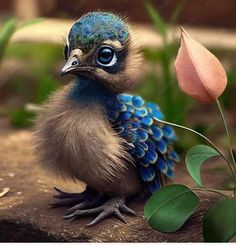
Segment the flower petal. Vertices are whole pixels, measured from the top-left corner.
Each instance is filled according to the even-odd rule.
[[[215,101],[223,92],[227,84],[227,77],[225,71],[223,67],[219,61],[212,53],[199,43],[190,37],[185,30],[181,27],[181,43],[175,63],[175,67],[177,75],[179,86],[181,90],[190,96],[201,102],[205,103],[209,103]]]

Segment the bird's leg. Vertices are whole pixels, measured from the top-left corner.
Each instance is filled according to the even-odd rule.
[[[91,207],[97,205],[95,204],[99,205],[101,201],[102,197],[101,195],[94,190],[89,187],[86,187],[85,191],[84,191],[80,193],[68,193],[61,190],[55,187],[53,188],[57,191],[57,195],[54,195],[54,198],[56,198],[59,200],[52,204],[51,205],[53,208],[65,206],[71,206],[83,208],[84,207]]]
[[[109,200],[98,207],[89,209],[81,209],[81,207],[77,208],[75,207],[71,209],[71,212],[68,212],[64,217],[64,219],[68,219],[72,218],[73,219],[81,216],[92,215],[96,215],[97,213],[97,217],[90,223],[86,226],[92,226],[97,224],[101,221],[108,217],[113,215],[125,223],[126,223],[124,217],[121,213],[122,212],[133,215],[135,215],[135,212],[126,206],[125,202],[125,198],[121,197],[117,197]]]

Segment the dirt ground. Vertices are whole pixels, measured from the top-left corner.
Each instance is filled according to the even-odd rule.
[[[163,234],[150,228],[143,216],[143,203],[138,201],[130,203],[130,207],[137,211],[138,217],[127,217],[127,224],[124,224],[114,218],[111,218],[92,228],[87,228],[83,226],[91,221],[91,217],[82,218],[73,222],[61,219],[66,209],[51,209],[48,204],[53,203],[53,187],[55,186],[67,191],[82,191],[85,186],[81,183],[64,182],[50,175],[50,173],[44,172],[34,158],[31,139],[32,132],[29,130],[17,130],[10,127],[7,119],[0,119],[0,193],[3,188],[10,188],[9,192],[0,199],[0,241],[10,242],[19,241],[70,241],[93,242],[157,242],[198,242],[203,240],[201,233],[201,217],[207,207],[209,207],[218,196],[210,194],[200,194],[201,200],[201,205],[197,212],[193,217],[180,231],[170,234]],[[222,176],[222,167],[220,161],[215,160],[205,169],[203,178],[205,183],[218,188],[226,179]],[[188,175],[183,163],[177,166],[175,183],[184,183],[191,186],[194,185],[191,179]]]

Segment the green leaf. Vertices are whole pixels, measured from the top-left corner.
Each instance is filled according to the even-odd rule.
[[[165,23],[161,16],[158,12],[157,9],[156,9],[149,3],[145,3],[146,8],[151,19],[156,28],[157,28],[162,36],[164,43],[166,43],[167,35],[167,28]]]
[[[219,154],[216,150],[209,146],[205,145],[198,145],[194,146],[187,152],[185,160],[187,168],[191,176],[194,180],[199,186],[203,186],[203,185],[200,174],[200,170],[201,166],[206,160],[215,156],[219,156]]]
[[[32,25],[42,22],[44,19],[45,18],[36,18],[32,19],[24,21],[18,25],[18,29],[26,27]]]
[[[149,223],[151,227],[162,232],[174,232],[181,228],[186,221],[192,214],[199,204],[199,200],[197,196],[186,186],[177,184],[173,184],[162,188],[151,196],[146,203],[144,209],[144,214]]]
[[[236,234],[236,199],[234,198],[227,198],[219,201],[212,207],[208,209],[203,218],[203,235],[206,242],[226,242],[232,239]]]
[[[16,29],[16,21],[15,19],[11,19],[7,21],[1,29],[0,36],[0,62],[2,61],[6,48],[10,40],[10,39],[14,33]]]
[[[182,0],[175,8],[171,16],[170,23],[172,25],[176,24],[177,21],[181,12],[186,4],[187,4],[187,0]]]

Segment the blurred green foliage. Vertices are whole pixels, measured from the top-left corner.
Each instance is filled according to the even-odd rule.
[[[30,66],[31,66],[33,61],[33,66],[36,62],[40,66],[42,70],[49,68],[50,69],[56,61],[58,63],[58,59],[62,57],[62,45],[51,44],[47,43],[30,43],[21,42],[17,43],[12,43],[6,51],[6,56],[9,58],[15,58],[19,60],[25,61],[27,60],[31,62]]]
[[[25,104],[29,102],[40,103],[46,99],[49,94],[60,86],[59,82],[53,75],[53,70],[58,61],[61,57],[61,45],[54,45],[42,43],[16,43],[8,45],[12,36],[17,30],[26,26],[40,22],[43,20],[39,18],[23,22],[15,19],[10,19],[4,23],[0,31],[0,65],[3,58],[13,59],[20,64],[24,64],[27,74],[18,74],[12,79],[7,91],[16,97],[22,97],[22,102],[16,107],[10,108],[8,114],[12,125],[16,127],[27,127],[32,125],[35,113],[25,110]]]
[[[60,87],[59,81],[54,78],[53,76],[48,75],[43,78],[42,78],[38,84],[38,85],[35,96],[35,102],[40,104],[41,103],[46,100],[51,93]]]
[[[26,26],[40,22],[42,19],[40,18],[29,20],[21,22],[16,20],[17,19],[12,18],[12,19],[7,20],[0,30],[0,64],[2,60],[8,44],[12,36],[17,30]]]
[[[14,108],[10,113],[10,121],[13,126],[22,128],[32,126],[33,122],[33,118],[35,117],[35,113],[28,111],[23,107],[18,107],[20,108]]]
[[[176,123],[184,124],[185,118],[186,112],[190,103],[187,103],[188,99],[178,88],[177,82],[176,78],[173,73],[173,62],[176,56],[179,45],[179,38],[169,41],[169,37],[171,33],[169,26],[167,24],[162,18],[157,9],[155,9],[148,3],[146,3],[145,6],[154,26],[162,38],[162,46],[157,48],[144,48],[143,50],[145,59],[153,68],[151,72],[145,77],[144,83],[140,85],[138,89],[139,93],[146,98],[150,99],[160,105],[165,115],[167,120]],[[170,22],[173,24],[177,19],[180,12],[186,2],[185,0],[180,2],[180,3],[173,12]],[[160,71],[157,76],[157,66],[160,66]]]
[[[58,68],[58,63],[62,57],[62,45],[51,44],[43,43],[14,43],[7,49],[6,56],[9,58],[13,58],[17,60],[21,63],[25,62],[25,65],[28,73],[32,76],[29,84],[27,84],[27,81],[22,81],[24,77],[26,79],[30,79],[22,75],[21,75],[19,83],[19,77],[15,78],[12,82],[14,86],[15,92],[24,93],[28,91],[30,101],[36,103],[42,103],[48,96],[51,92],[55,90],[60,86],[60,82],[57,78],[57,73],[59,74],[59,67],[57,72],[56,70],[56,65]]]
[[[16,26],[16,22],[13,18],[5,23],[1,29],[0,36],[0,65],[4,55],[4,53],[9,42],[11,37],[15,31],[17,27]]]
[[[231,109],[232,105],[232,99],[234,95],[234,89],[236,82],[236,66],[233,68],[228,70],[227,73],[228,82],[227,87],[224,93],[222,94],[221,99],[223,103],[224,108],[227,109]]]
[[[6,53],[6,57],[13,58],[19,62],[25,64],[26,72],[25,74],[20,74],[12,80],[10,88],[12,93],[20,96],[24,95],[24,105],[30,102],[33,103],[40,104],[47,99],[49,94],[53,91],[60,87],[60,83],[56,76],[55,66],[58,66],[58,62],[62,57],[62,49],[61,45],[50,44],[42,43],[14,43],[7,49]],[[33,118],[35,117],[35,113],[31,112],[27,112],[23,105],[20,109],[13,108],[13,110],[10,114],[10,119],[13,126],[18,127],[25,127],[33,125]]]

